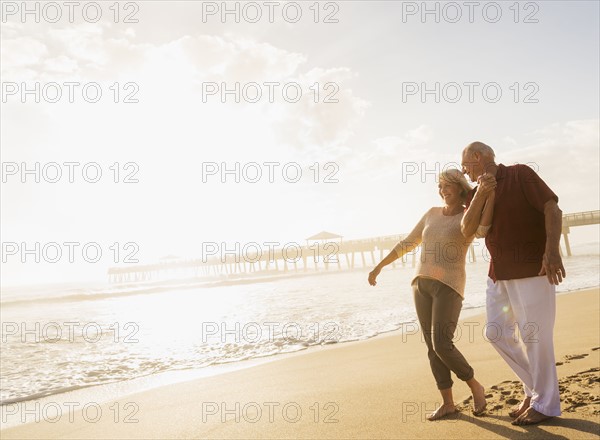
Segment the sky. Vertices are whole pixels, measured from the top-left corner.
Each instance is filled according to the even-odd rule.
[[[597,210],[599,198],[599,5],[596,1],[484,2],[470,12],[465,2],[426,2],[432,13],[423,15],[422,2],[326,2],[276,3],[271,20],[265,2],[227,4],[240,13],[221,16],[221,2],[120,2],[117,17],[111,2],[99,2],[101,15],[95,23],[95,9],[75,10],[70,21],[68,8],[59,1],[60,13],[39,3],[40,17],[21,15],[20,2],[3,2],[0,40],[2,93],[0,138],[2,159],[1,226],[3,249],[2,284],[105,279],[107,267],[124,265],[127,256],[147,265],[166,255],[199,258],[204,244],[305,243],[306,238],[324,229],[350,239],[409,232],[429,206],[441,206],[435,172],[459,165],[462,148],[476,139],[493,147],[499,164],[528,163],[556,193],[563,213]],[[597,225],[573,229],[572,244],[598,240]],[[40,98],[22,91],[37,85]],[[82,250],[102,252],[97,262]],[[241,93],[221,94],[225,90],[234,90],[237,82]],[[73,262],[68,261],[68,249],[73,249]],[[40,262],[34,262],[38,242]]]

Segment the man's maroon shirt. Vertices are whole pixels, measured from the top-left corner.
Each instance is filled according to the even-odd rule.
[[[546,241],[544,206],[546,202],[552,199],[558,202],[558,197],[535,172],[530,166],[519,164],[507,167],[499,163],[496,176],[497,183],[492,224],[485,239],[486,246],[491,257],[488,275],[493,281],[525,278],[538,276],[541,269]],[[468,194],[466,207],[469,206],[477,188]]]

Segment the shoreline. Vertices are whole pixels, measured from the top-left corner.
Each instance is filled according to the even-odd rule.
[[[383,379],[385,390],[389,386],[393,386],[404,395],[408,394],[411,404],[419,403],[419,414],[422,406],[430,411],[435,401],[439,400],[429,371],[423,371],[428,368],[425,349],[418,332],[402,334],[402,330],[394,330],[363,340],[320,346],[275,356],[258,364],[205,376],[152,387],[115,396],[106,396],[105,402],[131,401],[151,412],[148,406],[156,405],[155,400],[162,401],[163,397],[168,397],[164,405],[160,405],[162,417],[166,414],[173,416],[171,412],[191,404],[187,397],[181,394],[190,391],[191,395],[203,399],[206,392],[216,402],[229,400],[226,396],[239,396],[247,388],[251,388],[250,396],[263,395],[264,391],[259,385],[267,379],[268,383],[271,376],[279,379],[280,388],[267,387],[271,393],[269,398],[282,402],[288,400],[287,395],[294,396],[299,402],[307,392],[302,385],[303,381],[297,378],[303,378],[307,388],[319,391],[319,397],[327,396],[341,387],[345,389],[344,399],[340,400],[346,402],[345,406],[351,405],[352,399],[364,399],[365,395],[370,396],[373,392],[368,385],[381,384],[371,373],[366,378],[364,372],[370,369],[356,369],[352,367],[354,362],[365,363],[379,370]],[[467,359],[480,358],[472,362],[478,372],[478,378],[486,388],[515,377],[488,342],[482,341],[481,332],[475,332],[473,340],[459,340],[456,345],[464,352]],[[583,350],[575,346],[581,344],[581,340],[574,340],[568,336],[577,336],[581,339],[581,329],[563,323],[555,332],[556,360],[561,361],[564,356],[575,356],[569,359],[580,359],[574,355],[581,355],[586,361],[564,360],[560,367],[559,376],[576,372],[570,367],[587,364],[598,365],[597,360],[600,350],[588,353],[576,353]],[[557,293],[557,324],[566,317],[576,325],[584,314],[598,312],[598,288]],[[97,426],[88,424],[40,423],[21,424],[17,419],[17,423],[3,424],[3,437],[10,438],[46,438],[44,432],[48,432],[48,436],[54,438],[72,438],[67,433],[75,426],[98,435]],[[196,420],[195,428],[219,433],[216,438],[231,438],[224,435],[231,430],[232,433],[241,427],[217,421],[217,423],[201,423]],[[588,350],[598,346],[598,320],[597,315],[585,330],[589,335],[586,344]],[[309,431],[319,428],[318,436],[336,438],[335,424],[330,426],[321,425],[317,427],[305,426]],[[477,309],[469,309],[474,312],[462,317],[460,322],[464,324],[467,318],[471,324],[483,325],[483,315],[475,313]],[[70,392],[61,394],[59,399],[52,395],[54,401],[85,401],[86,397]],[[413,384],[398,383],[398,365],[406,376],[415,378]],[[349,374],[342,366],[342,371],[337,371],[334,365],[340,357],[348,360]],[[318,379],[322,375],[315,373],[322,370],[328,380],[316,387],[311,387],[310,383]],[[125,436],[121,429],[132,428],[124,425],[109,424],[107,429],[117,430],[119,436]],[[457,383],[456,387],[462,387],[455,394],[455,401],[467,395],[466,387]],[[278,427],[266,425],[267,430],[292,429],[294,424],[286,423]],[[102,385],[85,389],[99,396],[99,391],[108,385]],[[342,384],[337,384],[337,375],[353,377]],[[374,399],[367,397],[373,406],[383,397],[379,396]],[[126,436],[139,436],[131,430]],[[387,362],[373,362],[373,358],[380,361],[387,358]],[[415,401],[413,396],[420,396],[421,402]],[[390,345],[399,349],[390,352]],[[574,342],[565,345],[564,339]],[[194,435],[184,435],[185,438],[194,438]],[[395,368],[390,368],[386,363],[394,364]],[[159,435],[149,431],[145,435]],[[371,353],[366,358],[361,352]],[[194,408],[194,414],[198,415],[198,408]],[[355,396],[348,400],[348,394]],[[107,405],[94,401],[103,407]],[[328,403],[320,398],[320,403]],[[393,413],[389,407],[383,407]],[[344,431],[347,437],[350,432]],[[335,382],[333,389],[331,382]],[[22,437],[20,433],[27,434]]]
[[[71,390],[59,391],[41,396],[36,395],[19,398],[9,399],[0,403],[0,410],[8,405],[19,404],[38,401],[42,404],[47,401],[52,401],[64,395],[75,400],[92,396],[99,397],[93,401],[101,403],[125,397],[134,394],[170,385],[202,378],[217,376],[233,371],[241,370],[263,364],[329,347],[366,342],[378,338],[396,336],[402,336],[408,325],[416,323],[416,319],[400,323],[400,328],[384,331],[361,339],[344,341],[328,344],[309,345],[301,349],[287,352],[270,354],[264,356],[216,364],[205,367],[181,370],[169,370],[125,380],[85,386]],[[485,304],[461,310],[460,321],[485,315]],[[556,293],[557,297],[594,289],[595,288],[582,288]],[[14,425],[5,426],[3,419],[0,423],[0,432]],[[410,325],[410,329],[414,331],[414,325]]]
[[[67,302],[75,300],[95,301],[110,298],[151,294],[158,294],[169,291],[181,291],[197,289],[208,289],[221,287],[250,285],[319,276],[340,275],[355,272],[369,273],[373,266],[365,267],[357,267],[351,270],[335,270],[329,271],[323,270],[311,272],[270,273],[259,275],[223,277],[189,278],[158,280],[139,283],[132,282],[128,283],[116,283],[92,282],[88,287],[80,288],[74,288],[75,282],[69,289],[79,290],[91,289],[97,291],[96,293],[83,293],[79,292],[71,295],[45,296],[20,299],[12,298],[0,303],[4,307],[16,307],[31,303],[40,303]],[[40,289],[45,285],[49,290],[62,283],[52,283],[50,284],[3,286],[0,295],[6,296],[10,291],[31,288]],[[413,266],[396,266],[398,267],[386,269],[390,271],[402,271],[406,270],[415,271]],[[478,260],[474,262],[468,262],[467,265],[483,264],[489,264]],[[592,286],[568,290],[573,291],[594,287]],[[597,254],[589,254],[589,256],[594,256]]]

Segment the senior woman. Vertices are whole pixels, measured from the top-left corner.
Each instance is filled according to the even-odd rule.
[[[461,232],[461,221],[464,211],[464,202],[471,188],[460,170],[450,169],[439,175],[439,194],[444,202],[444,206],[430,208],[408,236],[397,244],[394,248],[370,273],[368,279],[370,285],[374,286],[382,268],[421,245],[421,255],[411,284],[418,318],[428,350],[428,355],[432,372],[444,403],[426,418],[430,420],[436,420],[457,411],[453,401],[451,371],[460,379],[466,382],[472,391],[474,406],[473,411],[474,415],[482,415],[486,406],[484,388],[475,378],[473,369],[453,343],[454,334],[462,306],[466,281],[465,263],[467,251],[474,237],[464,238]],[[476,236],[483,236],[491,224],[493,201],[488,200],[482,214],[481,225]]]

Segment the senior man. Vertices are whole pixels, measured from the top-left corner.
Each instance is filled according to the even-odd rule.
[[[535,424],[561,414],[560,401],[553,342],[553,332],[556,310],[555,288],[566,275],[560,254],[559,243],[562,224],[562,213],[557,204],[558,198],[533,169],[525,165],[507,166],[495,163],[494,149],[481,142],[473,142],[462,151],[462,171],[479,184],[471,193],[460,228],[466,238],[477,232],[483,208],[488,201],[494,205],[493,221],[484,241],[491,257],[488,275],[486,295],[486,311],[487,315],[486,336],[522,382],[525,396],[522,402],[509,413],[515,425]],[[516,325],[521,337],[515,338]]]

